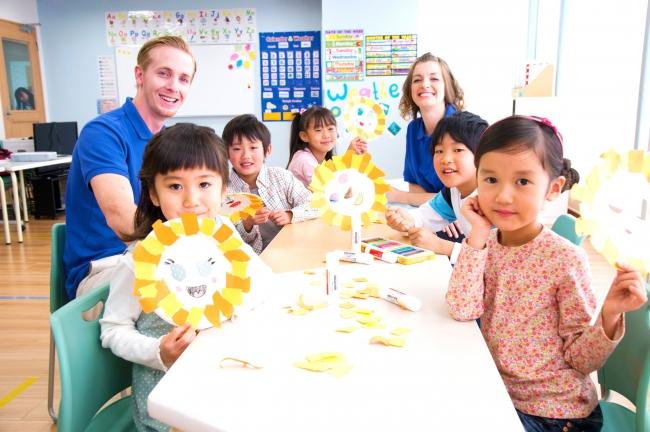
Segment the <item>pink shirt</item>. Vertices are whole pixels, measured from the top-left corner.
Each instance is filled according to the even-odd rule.
[[[588,326],[597,304],[591,286],[589,267],[584,251],[546,228],[535,238],[521,247],[508,247],[498,244],[496,230],[492,232],[483,250],[476,250],[464,242],[450,281],[446,299],[451,317],[461,320],[481,319],[481,330],[498,369],[516,408],[525,413],[550,418],[583,418],[589,415],[598,403],[595,388],[588,374],[601,367],[622,336],[624,328],[624,320],[620,320],[614,342],[605,335],[599,319],[595,326]]]
[[[295,177],[299,180],[307,187],[309,186],[315,169],[319,164],[316,158],[308,148],[296,152],[293,156],[289,164],[287,169],[294,174]]]

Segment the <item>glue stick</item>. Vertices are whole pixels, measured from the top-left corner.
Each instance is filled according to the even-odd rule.
[[[399,306],[403,308],[411,311],[416,312],[420,310],[422,305],[421,301],[417,298],[406,294],[393,288],[381,288],[379,291],[379,296],[383,299]]]
[[[326,253],[326,295],[334,294],[338,289],[338,278],[339,264],[338,262],[341,256],[341,251],[334,251]]]

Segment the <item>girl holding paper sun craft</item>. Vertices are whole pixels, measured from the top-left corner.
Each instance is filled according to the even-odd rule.
[[[203,218],[216,218],[219,213],[228,173],[227,157],[224,143],[210,128],[181,123],[164,129],[153,137],[146,147],[139,176],[142,189],[135,216],[133,240],[141,240],[148,236],[152,225],[156,220],[167,221],[187,214]],[[169,430],[169,427],[149,417],[147,410],[147,397],[155,385],[195,338],[197,332],[188,324],[177,326],[170,324],[154,313],[144,313],[140,302],[134,294],[135,274],[134,246],[133,242],[121,258],[110,279],[111,286],[103,317],[100,321],[102,346],[111,349],[114,354],[134,363],[132,389],[134,404],[134,419],[138,430]],[[267,268],[247,245],[243,244],[239,247],[250,257],[248,274],[255,272],[269,272]],[[232,235],[238,238],[236,230],[228,220],[214,219],[217,227],[220,221],[230,228]],[[255,284],[255,279],[261,281],[267,277],[251,278],[251,289],[253,293],[262,291]],[[202,286],[185,287],[191,296],[198,297],[191,290]],[[184,267],[178,269],[182,274],[195,271]],[[205,274],[199,267],[197,273]],[[213,274],[213,278],[221,277]]]
[[[513,115],[494,124],[482,134],[475,156],[478,176],[478,196],[469,198],[461,210],[473,228],[463,244],[451,277],[446,298],[451,317],[460,320],[481,319],[481,330],[525,429],[529,431],[568,430],[599,431],[603,421],[595,388],[588,374],[601,367],[622,337],[624,330],[623,312],[635,310],[647,301],[645,287],[639,272],[630,266],[621,265],[594,326],[589,324],[596,311],[596,300],[592,290],[587,257],[583,250],[543,226],[537,218],[545,200],[553,200],[578,179],[577,173],[563,157],[562,138],[548,119]]]
[[[307,187],[311,182],[314,170],[324,160],[328,160],[332,158],[338,135],[336,118],[329,109],[319,106],[313,106],[301,113],[297,113],[292,120],[291,129],[289,162],[286,168]],[[361,138],[357,137],[350,142],[348,149],[358,154],[364,154],[367,150],[367,142]]]
[[[443,185],[432,166],[429,150],[433,131],[440,120],[464,108],[464,92],[455,78],[446,62],[430,53],[418,57],[412,65],[403,85],[400,103],[400,113],[405,119],[412,118],[407,128],[405,157],[403,177],[409,186],[408,191],[391,190],[388,194],[388,201],[419,206],[431,198],[442,189]]]

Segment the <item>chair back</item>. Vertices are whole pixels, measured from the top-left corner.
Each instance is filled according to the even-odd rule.
[[[65,223],[57,223],[52,226],[51,235],[51,256],[50,279],[50,312],[51,314],[69,301],[65,288],[65,274],[63,260],[63,254],[66,234]]]
[[[556,220],[552,226],[551,230],[575,244],[575,245],[580,246],[584,239],[584,235],[578,235],[575,228],[576,224],[576,219],[574,216],[567,214],[561,214]]]
[[[101,407],[111,398],[131,385],[132,377],[131,363],[116,356],[108,349],[102,348],[100,340],[100,325],[98,320],[86,321],[81,314],[101,301],[105,304],[109,291],[109,285],[105,284],[85,295],[71,301],[54,312],[50,319],[60,365],[61,387],[61,400],[59,410],[58,431],[63,432],[83,431]]]
[[[639,309],[625,314],[625,335],[604,365],[598,372],[598,380],[604,390],[614,390],[636,404],[636,431],[650,431],[650,415],[648,405],[648,392],[650,385],[650,301]]]

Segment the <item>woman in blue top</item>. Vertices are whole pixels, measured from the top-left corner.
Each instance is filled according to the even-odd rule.
[[[430,152],[431,138],[433,131],[440,120],[464,108],[464,93],[444,60],[429,53],[418,57],[412,65],[403,85],[400,103],[400,113],[404,119],[413,118],[407,128],[405,160],[403,178],[409,185],[409,192],[391,189],[388,196],[389,201],[418,206],[433,197],[443,186],[434,169]]]

